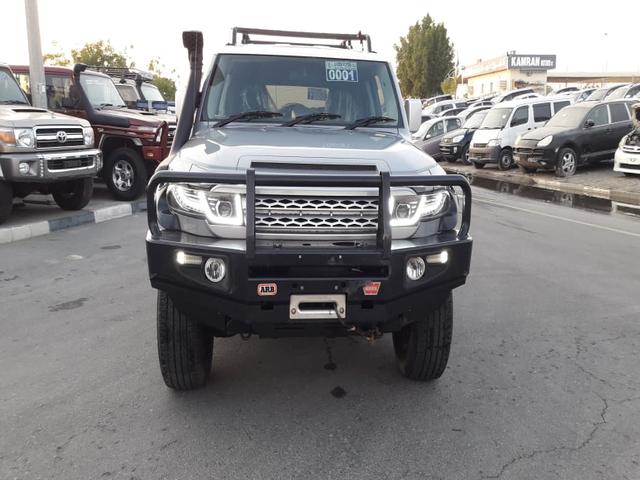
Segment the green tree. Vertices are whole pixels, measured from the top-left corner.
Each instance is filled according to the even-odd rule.
[[[45,65],[50,66],[68,66],[71,62],[64,53],[60,52],[54,53],[47,53],[43,55],[43,61]]]
[[[83,63],[88,65],[97,66],[124,67],[132,66],[126,52],[117,52],[110,43],[102,40],[85,44],[81,49],[72,49],[71,54],[74,63]]]
[[[443,23],[435,23],[429,14],[410,28],[406,36],[400,38],[400,44],[394,45],[397,61],[397,74],[403,95],[420,98],[426,97],[441,93],[441,84],[453,67],[454,49]]]
[[[149,71],[154,74],[154,79],[152,83],[159,89],[165,99],[171,101],[175,100],[176,84],[173,79],[162,75],[162,68],[164,65],[161,66],[158,57],[150,60],[148,67]],[[170,73],[175,74],[175,70]]]

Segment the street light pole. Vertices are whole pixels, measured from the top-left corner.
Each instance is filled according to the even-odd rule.
[[[32,105],[36,107],[47,108],[47,103],[45,85],[45,77],[41,44],[37,0],[25,0],[25,11],[26,15],[29,55],[30,75],[31,97]]]

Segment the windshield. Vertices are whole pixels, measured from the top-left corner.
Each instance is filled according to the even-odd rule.
[[[155,85],[149,83],[143,82],[141,86],[142,93],[147,101],[165,101],[162,95],[158,89]]]
[[[125,107],[125,103],[120,95],[113,82],[110,78],[84,73],[80,75],[80,83],[92,106],[97,107],[106,106]]]
[[[374,116],[387,116],[396,121],[377,124],[382,127],[399,127],[400,112],[393,81],[387,64],[383,62],[352,60],[345,61],[322,58],[292,57],[257,55],[220,55],[217,60],[214,74],[208,87],[206,104],[203,113],[203,120],[208,121],[220,120],[236,114],[253,111],[279,112],[283,116],[256,120],[261,123],[283,123],[304,115],[323,112],[337,114],[340,118],[322,121],[315,124],[345,126],[359,119]]]
[[[595,101],[602,100],[604,97],[607,91],[606,89],[598,89],[600,90],[596,90],[589,95],[586,100],[589,101]]]
[[[493,108],[489,110],[481,124],[480,128],[485,129],[500,129],[504,127],[507,123],[513,109],[511,108]]]
[[[140,99],[136,90],[132,85],[124,84],[117,84],[116,87],[121,97],[127,102],[135,102]]]
[[[472,129],[479,128],[487,114],[489,110],[484,110],[472,114],[465,122],[462,127],[463,128]]]
[[[15,103],[16,104],[26,104],[28,103],[16,80],[8,70],[0,69],[0,103],[9,104]]]
[[[564,108],[557,113],[547,122],[545,126],[551,127],[577,128],[581,123],[588,109],[577,107],[573,107],[569,106]]]

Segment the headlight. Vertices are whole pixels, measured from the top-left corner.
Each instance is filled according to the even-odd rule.
[[[625,135],[620,141],[619,143],[619,147],[622,148],[625,144],[626,146],[627,137],[629,136]]]
[[[33,129],[15,129],[14,132],[15,134],[16,146],[26,148],[34,148],[35,144],[35,137]]]
[[[83,127],[83,131],[84,145],[89,146],[93,146],[94,142],[94,132],[92,127]]]
[[[390,223],[392,227],[401,227],[417,225],[420,220],[430,217],[434,217],[444,212],[448,206],[449,194],[444,189],[427,194],[417,194],[393,192],[390,199],[391,222]]]
[[[553,137],[552,135],[549,135],[538,142],[537,145],[539,147],[545,147],[551,144]]]
[[[225,192],[223,185],[194,187],[186,184],[173,184],[168,187],[169,204],[187,214],[206,218],[210,224],[240,226],[244,224],[244,214],[242,206],[242,196],[238,193]]]
[[[494,146],[499,146],[500,142],[500,140],[498,139],[492,139],[488,141],[487,146],[491,147]]]
[[[457,143],[461,142],[464,137],[464,135],[458,135],[454,137],[453,136],[452,143]]]
[[[0,128],[0,145],[5,146],[15,146],[16,142],[15,134],[13,129],[4,128]]]

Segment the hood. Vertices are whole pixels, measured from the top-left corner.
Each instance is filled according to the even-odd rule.
[[[476,130],[474,129],[460,128],[455,130],[454,130],[444,135],[443,140],[444,138],[451,139],[460,135],[465,135],[470,132]]]
[[[632,119],[633,125],[635,129],[640,129],[640,103],[639,103],[632,105]]]
[[[502,129],[476,129],[473,135],[472,142],[477,143],[488,143],[490,140],[500,138],[502,133]]]
[[[181,148],[171,160],[169,169],[183,171],[243,171],[250,167],[275,169],[288,173],[309,171],[310,165],[331,172],[344,171],[346,165],[352,166],[361,173],[387,171],[400,174],[439,173],[444,173],[433,159],[411,144],[407,139],[395,132],[378,131],[361,129],[349,130],[321,127],[236,126],[201,130]]]
[[[43,109],[33,107],[28,105],[17,104],[15,105],[0,105],[0,125],[18,128],[28,128],[36,126],[49,125],[74,125],[89,126],[89,122],[85,120],[70,116],[56,113]]]
[[[564,127],[541,127],[526,133],[521,136],[522,139],[527,140],[535,140],[539,141],[550,135],[556,135],[570,131],[575,129]]]
[[[156,113],[155,116],[159,119],[163,121],[165,121],[170,125],[175,125],[177,122],[176,115],[168,113]]]
[[[100,110],[95,110],[95,113],[101,117],[101,122],[109,122],[104,118],[112,117],[112,118],[128,120],[130,124],[137,125],[145,125],[158,126],[163,120],[159,115],[150,112],[125,108],[105,108]]]

